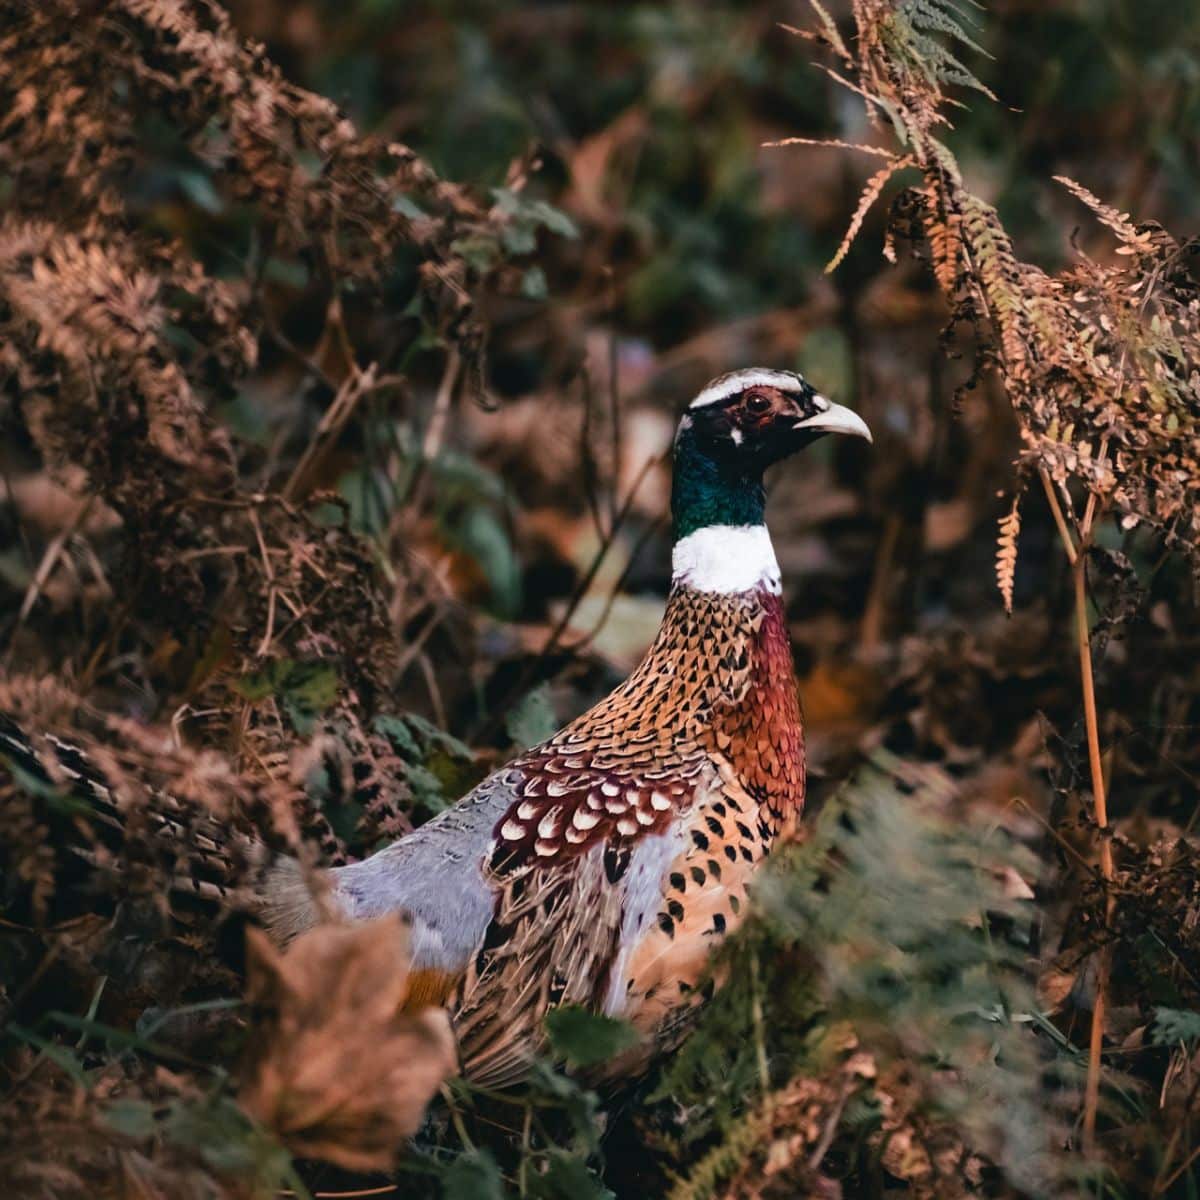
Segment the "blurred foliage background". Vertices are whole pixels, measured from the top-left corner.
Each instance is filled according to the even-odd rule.
[[[305,523],[266,528],[266,543],[310,546],[335,527],[360,536],[337,608],[320,588],[276,627],[270,577],[234,616],[204,579],[185,597],[153,588],[127,542],[131,510],[48,471],[11,362],[5,365],[0,631],[14,706],[39,711],[21,680],[50,678],[92,706],[219,749],[249,774],[248,730],[261,768],[307,745],[327,773],[303,789],[332,857],[363,852],[440,810],[492,765],[549,733],[623,678],[654,635],[669,581],[668,448],[678,409],[711,376],[744,364],[792,367],[864,415],[875,446],[824,443],[772,480],[769,518],[781,565],[809,735],[815,839],[740,948],[769,1004],[734,988],[706,1034],[635,1096],[604,1103],[547,1066],[528,1103],[559,1110],[560,1124],[539,1132],[469,1096],[455,1099],[405,1185],[453,1196],[532,1195],[849,1195],[1072,1194],[1080,1166],[1029,1167],[1075,1141],[1099,910],[1068,569],[1040,492],[1026,497],[1011,618],[995,586],[996,523],[1012,506],[1019,438],[1009,401],[992,382],[972,386],[972,347],[942,336],[949,314],[924,262],[880,256],[894,180],[836,272],[824,273],[875,163],[834,147],[763,148],[788,135],[878,142],[860,101],[812,63],[822,52],[787,28],[812,24],[806,4],[234,0],[228,13],[291,83],[333,101],[362,133],[410,147],[436,175],[381,195],[382,212],[441,224],[435,237],[384,236],[370,213],[306,224],[230,174],[221,123],[184,129],[174,107],[134,104],[116,184],[127,230],[174,245],[230,290],[255,352],[197,395],[231,442],[240,487],[308,505]],[[1108,1195],[1196,1194],[1196,873],[1157,848],[1194,831],[1200,776],[1200,663],[1195,576],[1151,537],[1108,524],[1100,531],[1091,616],[1110,808],[1134,875],[1115,950],[1100,1161],[1086,1184]],[[973,191],[996,206],[1022,257],[1052,271],[1115,246],[1052,177],[1067,174],[1119,209],[1192,237],[1200,228],[1200,8],[1167,0],[998,0],[975,12],[973,71],[999,102],[962,88],[947,138]],[[202,1159],[212,1177],[304,1186],[223,1107],[190,1124],[161,1107],[174,1084],[136,1072],[110,1042],[80,1069],[122,1071],[152,1099],[118,1130],[133,1145],[170,1145],[168,1168]],[[947,949],[939,928],[854,904],[863,889],[917,914],[935,894],[947,920],[998,914],[1019,951],[954,947],[963,978],[861,979],[831,946],[840,931],[861,960]],[[6,950],[8,1017],[29,1030],[46,1006],[131,1028],[148,1005],[144,975],[100,993],[41,970],[42,933]],[[14,1128],[45,1124],[24,1156],[59,1161],[64,1098],[23,1099],[24,1060],[12,1073]],[[356,747],[349,727],[398,783],[381,801],[339,784],[328,739]],[[975,1079],[965,1093],[926,1085],[942,1068],[990,1058],[1020,1080],[1009,1092]],[[34,191],[11,154],[0,172],[0,206],[14,221],[55,203]],[[992,1002],[1005,1035],[988,1048],[946,1029]],[[203,974],[155,1005],[204,1004],[238,985]],[[197,379],[203,351],[180,317],[162,335]],[[289,161],[314,188],[323,177],[320,155],[301,143]],[[829,798],[868,758],[891,774]],[[110,1162],[100,1150],[79,1177],[92,1187]],[[213,1157],[216,1142],[242,1146],[246,1161]],[[20,1043],[46,1054],[42,1027]],[[1036,1050],[1010,1041],[1035,1026]],[[851,874],[821,881],[832,860]],[[1037,895],[1036,917],[1012,906]],[[756,1051],[771,1042],[768,1078]]]

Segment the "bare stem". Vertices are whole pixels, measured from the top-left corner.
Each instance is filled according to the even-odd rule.
[[[1084,560],[1080,555],[1073,567],[1075,592],[1076,624],[1090,773],[1092,782],[1095,818],[1100,830],[1108,827],[1106,793],[1100,744],[1087,616],[1087,602]],[[1113,874],[1112,850],[1110,840],[1106,837],[1101,840],[1100,855],[1102,873],[1106,881],[1111,881]]]
[[[761,991],[761,977],[757,952],[751,956],[752,986],[752,1015],[759,1082],[764,1102],[764,1111],[769,1118],[772,1107],[772,1094],[764,1028],[764,1016]]]
[[[1111,884],[1114,872],[1111,841],[1107,835],[1107,801],[1099,734],[1087,615],[1086,556],[1079,552],[1072,565],[1075,599],[1076,627],[1085,722],[1095,819],[1100,832],[1100,868],[1106,885]],[[1104,1015],[1109,978],[1109,955],[1106,946],[1099,951],[1091,1025],[1083,1123],[1083,1150],[1089,1156],[1094,1153],[1096,1118],[1098,1109]],[[1110,922],[1112,910],[1111,892],[1106,901],[1105,922]]]
[[[1100,742],[1087,609],[1086,551],[1097,512],[1097,498],[1094,491],[1089,497],[1084,516],[1077,529],[1078,545],[1073,537],[1051,479],[1043,469],[1039,474],[1066,554],[1071,566],[1074,595],[1076,638],[1095,820],[1100,833],[1100,870],[1106,885],[1111,884],[1114,874],[1112,846],[1108,835],[1107,796]],[[1110,970],[1107,947],[1099,952],[1089,1043],[1088,1069],[1085,1088],[1082,1144],[1086,1155],[1094,1154],[1096,1119],[1098,1111],[1104,1017]],[[1105,920],[1107,926],[1112,914],[1111,891],[1106,901]],[[1107,443],[1100,449],[1103,458]]]
[[[1044,490],[1069,562],[1073,565],[1076,563],[1077,553],[1060,503],[1051,480],[1045,469],[1040,469],[1039,474]]]

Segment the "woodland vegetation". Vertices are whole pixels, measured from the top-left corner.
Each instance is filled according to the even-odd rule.
[[[1164,0],[880,0],[642,5],[290,0],[0,0],[0,706],[57,762],[54,737],[84,749],[104,771],[124,816],[117,831],[58,778],[0,769],[0,1195],[33,1197],[441,1196],[454,1200],[524,1197],[1193,1197],[1200,1193],[1200,242],[1200,11]],[[399,1014],[408,970],[394,926],[325,927],[281,957],[219,888],[183,901],[172,878],[255,880],[265,845],[319,864],[348,861],[413,828],[623,679],[658,625],[669,569],[666,450],[679,406],[715,373],[757,363],[793,367],[867,417],[876,444],[827,445],[774,480],[770,510],[806,711],[811,769],[804,838],[775,861],[699,1029],[647,1078],[597,1094],[579,1072],[623,1048],[625,1027],[564,1009],[550,1030],[554,1053],[518,1091],[490,1094],[456,1079],[444,1013]]]

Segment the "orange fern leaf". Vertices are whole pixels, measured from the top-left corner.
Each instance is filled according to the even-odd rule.
[[[875,201],[890,178],[900,170],[916,164],[911,155],[892,160],[872,176],[866,183],[846,233],[834,256],[824,269],[826,273],[830,273],[841,263],[860,229],[867,212]]]
[[[996,569],[997,583],[1003,600],[1006,613],[1011,615],[1013,608],[1013,599],[1015,572],[1017,557],[1017,541],[1020,529],[1020,516],[1019,507],[1021,496],[1019,492],[1014,498],[1011,510],[999,520],[999,532],[996,557]]]

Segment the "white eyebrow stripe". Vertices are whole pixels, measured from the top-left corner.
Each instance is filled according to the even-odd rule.
[[[719,402],[754,386],[772,387],[790,391],[807,386],[801,376],[793,372],[766,368],[746,368],[720,376],[709,382],[690,404],[688,408],[696,408]]]

